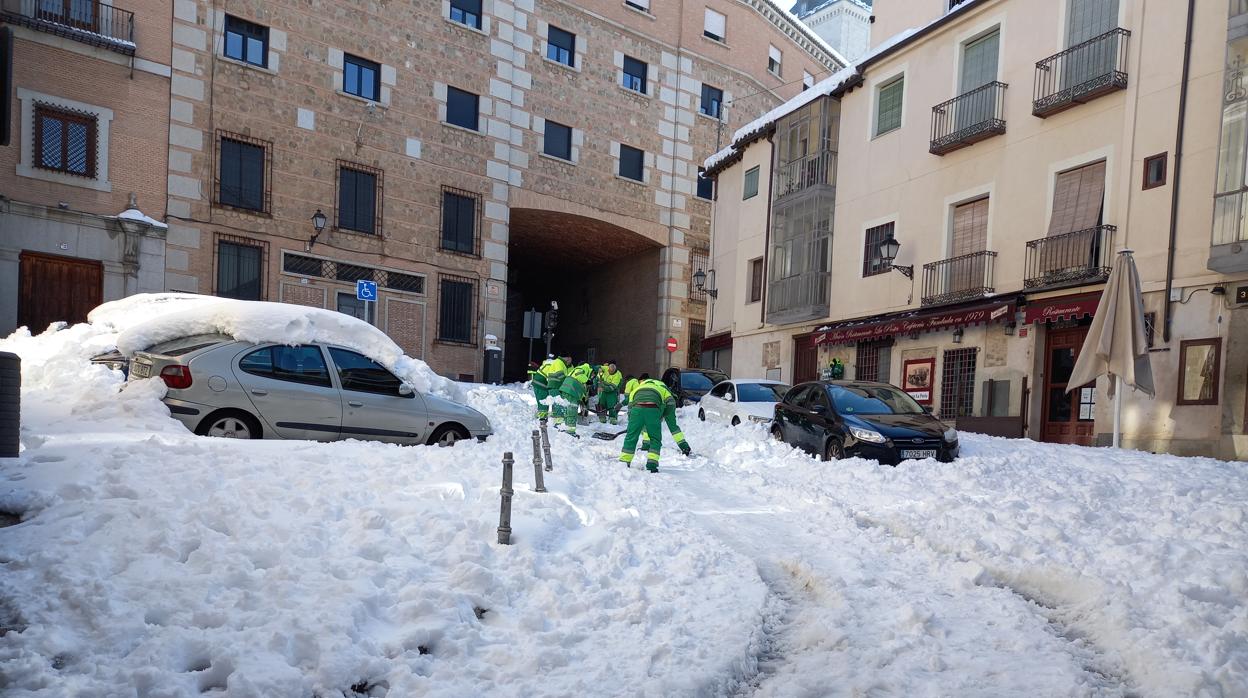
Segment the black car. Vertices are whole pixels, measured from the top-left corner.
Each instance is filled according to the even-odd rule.
[[[716,384],[729,379],[727,373],[714,369],[687,368],[683,369],[673,367],[664,372],[662,381],[677,399],[677,403],[681,406],[698,403]]]
[[[950,462],[959,456],[958,432],[933,416],[902,390],[885,383],[838,381],[819,381],[796,385],[776,405],[772,434],[778,439],[829,460],[851,457],[860,457],[894,465],[905,459],[934,458],[942,462]]]

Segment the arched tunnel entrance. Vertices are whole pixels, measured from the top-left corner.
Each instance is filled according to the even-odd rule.
[[[623,373],[655,372],[655,345],[659,315],[658,289],[661,243],[611,222],[566,212],[528,208],[511,208],[510,224],[505,375],[508,380],[524,380],[528,360],[542,361],[546,353],[543,339],[533,340],[530,359],[530,340],[523,338],[523,318],[526,310],[547,311],[552,300],[558,303],[559,319],[552,346],[553,352],[569,351],[577,362],[615,360]]]

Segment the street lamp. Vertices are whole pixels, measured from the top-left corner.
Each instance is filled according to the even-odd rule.
[[[693,276],[694,284],[698,291],[702,292],[712,298],[717,298],[718,292],[714,287],[714,269],[706,272],[699,268]],[[709,277],[709,288],[707,287],[708,283],[708,275]]]
[[[325,228],[327,224],[327,216],[318,208],[311,219],[314,227],[314,232],[306,246],[305,251],[310,251]]]
[[[899,251],[900,243],[895,238],[889,237],[881,242],[878,249],[881,263],[891,269],[899,272],[908,278],[913,278],[913,266],[894,265],[893,263]]]

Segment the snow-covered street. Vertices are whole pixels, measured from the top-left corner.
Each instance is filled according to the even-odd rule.
[[[0,509],[22,520],[0,532],[0,687],[13,696],[186,696],[217,692],[240,696],[690,695],[1233,696],[1248,693],[1248,470],[1235,463],[963,435],[963,457],[955,463],[907,462],[896,468],[859,460],[825,464],[769,439],[763,427],[704,424],[687,408],[680,419],[696,455],[685,459],[667,442],[658,475],[616,463],[620,444],[551,432],[554,465],[543,494],[532,491],[533,397],[519,387],[464,386],[468,403],[489,417],[497,433],[487,441],[445,449],[344,441],[332,443],[218,440],[194,436],[167,414],[159,380],[123,386],[121,374],[86,361],[117,338],[100,328],[81,325],[35,337],[13,335],[0,346],[24,356],[23,454],[17,461],[0,461]],[[513,546],[496,544],[502,452],[516,453]]]

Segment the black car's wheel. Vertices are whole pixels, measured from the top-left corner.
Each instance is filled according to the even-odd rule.
[[[778,424],[774,424],[771,429],[771,434],[774,440],[781,442],[784,442],[784,436],[782,427]]]
[[[258,420],[248,413],[237,410],[220,410],[209,415],[201,422],[196,430],[197,435],[222,438],[249,439],[262,439],[262,429]]]
[[[831,437],[825,447],[823,458],[824,461],[830,461],[839,460],[845,457],[843,444],[839,438],[835,437]]]
[[[446,424],[437,428],[431,436],[428,443],[431,445],[437,445],[441,447],[454,446],[458,441],[466,439],[470,436],[468,432],[460,426],[455,424]]]
[[[731,421],[731,426],[735,427],[740,425],[741,421],[739,417],[734,416]]]
[[[704,410],[705,409],[699,408],[698,415],[699,420],[702,421],[706,421],[706,416]]]

